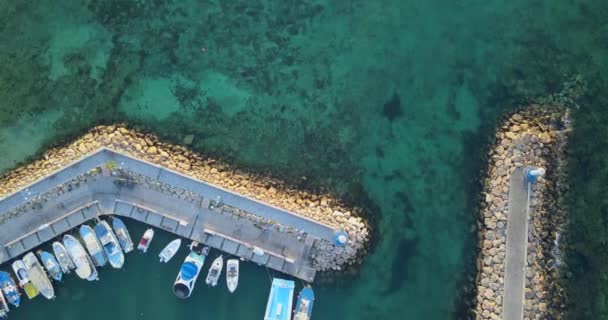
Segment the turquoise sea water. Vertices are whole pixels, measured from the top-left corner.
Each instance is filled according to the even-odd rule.
[[[310,188],[325,188],[371,208],[369,218],[376,226],[374,248],[355,278],[317,287],[314,319],[448,319],[462,317],[468,297],[462,293],[474,270],[477,183],[488,137],[499,115],[534,97],[559,91],[562,81],[581,73],[591,85],[590,94],[575,115],[587,129],[606,138],[606,123],[601,120],[608,90],[606,1],[481,1],[475,0],[291,1],[142,1],[57,1],[45,4],[17,0],[0,3],[0,169],[7,170],[53,143],[73,138],[94,124],[123,121],[177,143],[193,133],[193,148],[254,170],[263,170]],[[58,299],[52,302],[36,300],[11,313],[11,319],[178,319],[261,319],[270,284],[266,270],[246,264],[237,294],[230,296],[226,290],[199,288],[191,299],[179,302],[169,291],[180,261],[161,266],[150,255],[129,255],[124,270],[103,269],[100,283],[89,284],[70,277],[58,288]],[[571,254],[576,269],[568,288],[574,296],[589,298],[572,304],[573,317],[590,317],[606,307],[607,280],[595,281],[608,265],[601,263],[608,254],[588,229],[592,222],[577,208],[574,240],[578,244]],[[591,217],[607,217],[600,200],[608,180],[604,174],[589,175],[597,188],[586,190],[580,182],[572,201],[582,200]],[[601,139],[590,141],[577,134],[578,160],[570,168],[575,174],[586,168],[602,168]],[[134,235],[143,232],[142,226],[133,225]],[[596,243],[594,252],[583,244]],[[576,279],[585,279],[583,287]]]

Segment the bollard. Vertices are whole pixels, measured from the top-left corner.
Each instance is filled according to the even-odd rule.
[[[526,182],[531,183],[533,183],[537,181],[539,177],[544,175],[545,173],[545,169],[540,167],[536,168],[530,167],[525,170],[525,176]]]

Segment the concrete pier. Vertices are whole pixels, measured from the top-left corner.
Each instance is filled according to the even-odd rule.
[[[254,262],[312,283],[316,272],[312,265],[311,250],[316,240],[332,241],[333,234],[340,230],[296,214],[195,179],[157,165],[128,156],[106,148],[102,149],[0,200],[0,263],[10,260],[86,222],[105,215],[115,215],[128,217]],[[112,175],[107,169],[99,170],[111,162],[117,166]],[[254,247],[265,251],[262,255],[254,254]]]

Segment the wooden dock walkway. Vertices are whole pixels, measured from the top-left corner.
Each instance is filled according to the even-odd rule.
[[[153,164],[105,148],[56,172],[0,200],[0,216],[21,208],[19,214],[9,218],[0,225],[0,264],[10,260],[86,222],[105,215],[117,215],[131,218],[256,263],[310,282],[314,281],[315,271],[310,264],[309,253],[316,240],[331,241],[336,229],[313,220],[209,184]],[[196,195],[196,201],[167,193],[140,183],[127,186],[117,183],[117,177],[97,174],[78,182],[78,187],[68,189],[65,185],[112,160],[127,171],[152,179],[160,184],[167,184]],[[274,221],[280,225],[301,231],[296,233],[260,225],[247,217],[233,214],[229,208],[235,208],[265,219]],[[225,206],[210,206],[214,199],[220,199]],[[63,186],[70,191],[56,192],[58,186]],[[261,255],[254,253],[256,247],[263,251]]]

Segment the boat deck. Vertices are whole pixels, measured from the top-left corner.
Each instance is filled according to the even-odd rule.
[[[313,220],[206,183],[156,165],[121,154],[105,148],[5,198],[0,201],[0,216],[19,209],[19,213],[0,224],[0,263],[10,260],[88,221],[103,215],[116,215],[128,217],[181,236],[310,282],[314,281],[315,271],[309,264],[309,252],[315,240],[320,239],[331,241],[333,234],[338,230]],[[74,179],[91,170],[101,166],[111,160],[135,176],[144,177],[158,186],[167,185],[174,187],[171,191],[145,183],[124,184],[124,177],[110,176],[99,174],[89,176],[74,185]],[[251,219],[251,215],[275,222],[283,227],[269,227]],[[264,251],[261,256],[254,253],[255,247]],[[235,209],[250,215],[235,214]],[[215,199],[221,199],[220,206],[215,203]],[[186,193],[196,196],[187,198]]]

